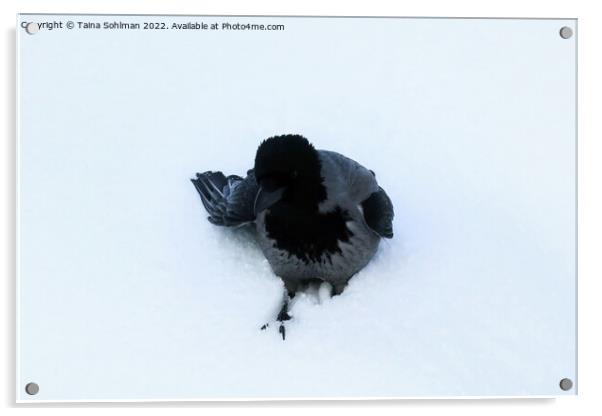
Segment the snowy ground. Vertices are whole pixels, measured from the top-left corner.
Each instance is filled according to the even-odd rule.
[[[216,397],[297,397],[560,394],[558,380],[575,377],[574,270],[574,153],[572,107],[573,46],[558,37],[546,38],[561,22],[463,21],[407,21],[402,27],[387,19],[364,29],[362,38],[353,37],[359,28],[342,19],[327,27],[311,19],[312,30],[290,19],[285,34],[230,34],[198,36],[178,34],[87,34],[71,38],[64,31],[21,40],[20,197],[20,385],[33,380],[42,386],[37,399],[176,399]],[[383,242],[374,260],[354,278],[341,296],[320,300],[315,287],[297,298],[284,343],[273,324],[266,332],[258,328],[273,317],[281,299],[282,285],[261,254],[250,231],[211,226],[189,178],[197,171],[222,169],[226,174],[245,174],[261,139],[280,133],[302,133],[319,148],[338,151],[373,169],[395,205],[394,239]],[[52,62],[40,75],[34,61]],[[520,60],[527,60],[533,70],[516,69]],[[509,48],[497,48],[501,30]],[[381,42],[394,32],[396,43]],[[340,40],[354,38],[353,46]]]

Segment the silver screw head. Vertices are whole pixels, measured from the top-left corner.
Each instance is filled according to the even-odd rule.
[[[26,26],[25,29],[27,33],[31,35],[35,34],[39,31],[40,27],[39,27],[38,23],[33,22],[29,22]]]
[[[559,386],[563,391],[567,391],[571,389],[573,387],[573,383],[571,379],[567,378],[563,378],[565,379],[560,380]]]
[[[559,32],[560,36],[564,39],[568,39],[572,37],[573,33],[573,29],[567,26],[565,26],[561,28]]]
[[[39,391],[39,387],[37,383],[31,382],[25,386],[25,390],[27,394],[32,395],[36,395]]]

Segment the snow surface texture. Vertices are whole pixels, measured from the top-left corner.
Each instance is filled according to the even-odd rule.
[[[575,381],[574,39],[560,39],[557,29],[574,21],[335,19],[233,19],[229,20],[287,24],[285,32],[171,32],[41,31],[35,37],[20,33],[19,359],[18,392],[20,400],[249,398],[266,397],[366,397],[443,395],[562,395],[557,382],[567,376]],[[252,166],[257,144],[268,136],[285,133],[302,133],[319,148],[339,151],[373,170],[395,205],[394,239],[382,243],[374,260],[351,280],[343,295],[329,298],[314,286],[295,300],[284,343],[273,324],[264,332],[258,328],[273,318],[281,301],[282,287],[248,231],[211,226],[190,179],[196,171],[215,170],[242,175]],[[38,396],[26,396],[22,387],[31,380],[41,385]],[[121,21],[144,21],[132,16]],[[183,23],[189,18],[168,18]]]

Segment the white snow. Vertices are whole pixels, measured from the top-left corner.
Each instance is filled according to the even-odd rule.
[[[298,397],[561,394],[557,382],[566,376],[575,380],[575,293],[573,64],[574,43],[558,38],[556,28],[573,22],[548,21],[360,20],[283,19],[288,29],[282,33],[127,33],[93,31],[40,33],[20,40],[20,307],[19,386],[33,380],[41,386],[39,395],[20,399],[175,399],[245,397]],[[251,167],[259,140],[280,133],[302,133],[319,148],[339,151],[373,170],[395,205],[394,239],[382,243],[373,261],[352,279],[342,296],[327,298],[328,287],[312,287],[295,299],[284,343],[273,324],[265,332],[258,329],[275,316],[282,298],[282,283],[271,271],[248,229],[224,229],[210,224],[190,179],[196,171],[215,170],[242,175]]]

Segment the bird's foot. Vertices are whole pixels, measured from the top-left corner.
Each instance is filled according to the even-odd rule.
[[[284,295],[282,306],[277,315],[276,320],[279,324],[278,331],[281,335],[283,340],[285,340],[286,334],[286,330],[284,324],[284,322],[292,319],[292,316],[288,314],[289,300],[295,296],[295,292],[286,291]],[[260,327],[260,330],[266,330],[269,326],[269,322]]]
[[[276,320],[277,324],[279,322],[278,331],[281,336],[284,341],[286,337],[286,328],[284,324],[284,322],[292,319],[292,318],[289,314],[285,312],[280,312]],[[270,323],[268,322],[261,326],[259,330],[265,330],[270,327]]]
[[[291,319],[291,317],[288,313],[286,309],[283,308],[279,313],[277,316],[277,321],[281,322],[286,321]]]
[[[278,331],[281,335],[283,340],[285,340],[286,334],[286,330],[284,324],[284,322],[289,320],[292,318],[288,313],[288,311],[284,307],[279,313],[277,317],[277,321],[280,323]]]

